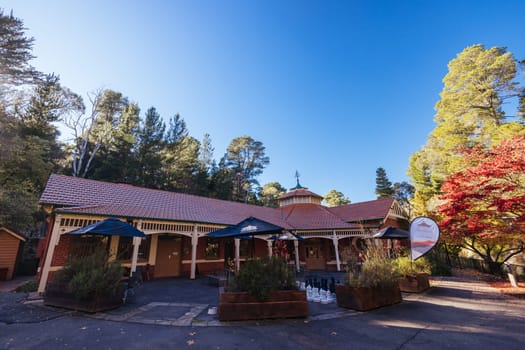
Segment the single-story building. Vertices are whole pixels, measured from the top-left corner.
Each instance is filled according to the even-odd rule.
[[[289,240],[289,249],[297,268],[332,270],[341,270],[343,263],[340,253],[343,249],[358,251],[362,248],[362,240],[370,238],[380,229],[388,226],[408,228],[408,219],[403,209],[394,198],[386,198],[335,207],[326,207],[321,204],[323,197],[298,184],[280,197],[278,208],[270,208],[185,194],[138,187],[127,184],[111,183],[61,175],[52,174],[39,201],[49,216],[44,252],[39,269],[40,282],[39,291],[43,292],[48,281],[54,272],[62,268],[70,254],[81,247],[85,239],[64,234],[70,231],[110,217],[114,217],[132,224],[148,236],[144,239],[113,236],[104,238],[112,257],[121,260],[126,267],[145,266],[153,278],[184,276],[195,278],[196,274],[208,274],[224,271],[226,264],[239,253],[241,259],[271,254],[274,239],[268,235],[257,236],[252,239],[224,238],[207,237],[207,233],[238,223],[251,216],[281,227],[295,237],[303,238]]]
[[[26,240],[24,236],[4,227],[0,227],[0,280],[11,280],[14,276],[15,271],[22,252],[23,244]]]

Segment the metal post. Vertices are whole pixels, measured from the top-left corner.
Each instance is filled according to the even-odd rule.
[[[335,252],[336,260],[337,271],[341,271],[340,256],[339,257],[338,244],[338,239],[335,230],[333,232],[333,237],[332,239],[334,247]]]
[[[198,234],[197,225],[194,225],[194,230],[192,234],[192,238],[191,243],[192,241],[192,247],[191,264],[190,279],[195,279],[196,277],[196,262],[197,252],[198,238]]]
[[[235,270],[238,271],[239,271],[240,267],[240,240],[239,238],[235,238],[234,240],[235,248]]]
[[[296,268],[297,272],[300,272],[300,267],[299,250],[299,242],[296,238],[294,241],[295,258]]]

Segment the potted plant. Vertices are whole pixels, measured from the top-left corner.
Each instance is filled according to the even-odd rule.
[[[48,285],[45,291],[43,304],[88,312],[97,312],[114,308],[122,304],[125,286],[122,282],[123,272],[125,272],[118,261],[108,262],[108,254],[103,247],[96,247],[92,252],[86,255],[76,256],[70,256],[63,269],[57,272],[52,280]]]
[[[401,302],[401,295],[398,282],[398,275],[396,269],[392,260],[388,258],[385,251],[374,245],[369,247],[364,255],[364,261],[360,267],[360,271],[349,271],[348,275],[348,279],[345,284],[336,286],[336,296],[338,306],[363,311],[369,310]]]
[[[430,263],[423,257],[413,261],[407,256],[396,258],[396,266],[400,277],[399,280],[399,287],[402,292],[417,293],[424,291],[430,287],[429,276],[431,269]]]
[[[219,305],[219,320],[223,321],[246,320],[276,318],[285,318],[306,317],[308,313],[306,297],[306,292],[297,290],[294,273],[288,267],[286,261],[278,256],[262,259],[255,259],[247,261],[236,274],[228,290],[220,294]]]

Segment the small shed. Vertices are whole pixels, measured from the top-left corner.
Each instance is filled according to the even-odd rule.
[[[26,242],[26,238],[22,235],[14,232],[4,227],[0,227],[0,280],[10,280],[13,278],[13,274],[15,270],[16,264],[22,250],[22,242]]]

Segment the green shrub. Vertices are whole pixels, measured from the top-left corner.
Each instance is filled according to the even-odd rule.
[[[413,275],[419,273],[426,273],[431,274],[431,265],[424,256],[414,261],[412,261],[407,255],[402,257],[398,257],[395,261],[395,265],[400,276],[404,276]]]
[[[425,256],[430,264],[431,270],[431,274],[437,276],[452,276],[451,265],[447,262],[446,253],[447,247],[446,249],[444,245],[438,244]],[[457,256],[455,251],[450,248],[452,246],[448,246],[449,253],[453,256]],[[453,250],[453,253],[449,252]]]
[[[61,292],[60,289],[65,287],[67,290],[62,292],[72,293],[76,299],[85,301],[90,300],[94,300],[103,297],[112,297],[116,295],[120,292],[121,284],[121,280],[124,271],[118,261],[108,262],[108,255],[104,248],[101,247],[94,250],[91,254],[84,256],[71,256],[66,263],[63,269],[58,272],[45,292]]]
[[[15,289],[15,292],[20,293],[27,293],[36,292],[38,288],[38,283],[35,281],[29,281],[19,286]]]
[[[273,256],[269,258],[255,259],[247,261],[236,274],[232,284],[232,291],[246,292],[254,296],[261,301],[266,300],[270,292],[278,290],[291,290],[296,289],[295,280],[295,274],[288,268],[288,264],[281,258]]]
[[[373,287],[390,286],[398,284],[398,275],[396,267],[392,259],[388,258],[386,251],[372,244],[367,250],[364,257],[364,261],[361,267],[361,271],[358,275],[353,272],[349,272],[349,285],[356,287]]]

